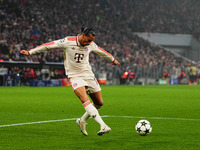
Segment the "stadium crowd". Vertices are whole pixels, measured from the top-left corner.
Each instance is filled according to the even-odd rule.
[[[171,75],[176,69],[187,71],[186,67],[188,67],[192,64],[181,58],[176,56],[160,47],[148,42],[134,34],[133,32],[149,32],[172,33],[187,33],[192,34],[199,39],[200,28],[199,23],[200,18],[199,15],[200,11],[199,7],[200,3],[198,0],[163,0],[165,1],[149,0],[145,2],[140,0],[128,1],[124,2],[120,0],[111,1],[109,0],[94,0],[89,2],[85,0],[80,1],[76,0],[60,0],[58,1],[54,0],[50,1],[46,0],[0,0],[0,7],[0,61],[50,62],[63,62],[63,54],[62,50],[49,51],[35,55],[29,56],[20,55],[19,51],[23,49],[30,49],[47,42],[58,39],[61,39],[69,35],[75,35],[79,33],[81,26],[93,26],[96,30],[96,38],[95,42],[101,47],[108,51],[115,57],[121,61],[122,67],[119,69],[115,67],[112,68],[110,63],[95,54],[91,53],[90,58],[91,65],[97,74],[103,70],[110,73],[109,77],[112,78],[114,73],[115,77],[120,77],[125,70],[132,70],[139,75],[144,76],[161,77],[164,72],[171,71]]]

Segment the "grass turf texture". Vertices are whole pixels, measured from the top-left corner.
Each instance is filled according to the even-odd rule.
[[[0,127],[0,149],[5,150],[45,150],[56,149],[60,150],[81,149],[89,150],[90,149],[121,149],[175,150],[188,150],[199,149],[200,145],[200,86],[152,86],[102,86],[102,92],[104,101],[104,105],[99,111],[101,116],[108,115],[115,115],[115,117],[106,117],[102,119],[112,128],[111,132],[102,136],[96,135],[100,128],[98,124],[92,119],[88,119],[87,131],[89,135],[86,137],[82,135],[74,120],[16,126],[4,127]],[[33,122],[51,120],[67,119],[80,117],[85,111],[81,103],[72,91],[71,87],[39,87],[35,88],[27,87],[0,87],[0,126],[9,124]],[[147,136],[141,136],[136,133],[135,128],[135,124],[141,119],[146,119],[150,121],[153,127],[152,133]],[[118,116],[135,116],[132,118],[124,118]],[[175,119],[168,118],[185,118],[185,120]],[[151,118],[153,117],[161,117],[159,118]],[[193,120],[186,120],[188,119],[195,119]]]

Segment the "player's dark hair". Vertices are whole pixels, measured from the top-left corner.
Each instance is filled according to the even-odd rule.
[[[95,32],[93,28],[85,27],[86,28],[82,27],[81,28],[81,32],[85,34],[86,36],[90,36],[88,35],[91,34],[94,36],[95,36]]]

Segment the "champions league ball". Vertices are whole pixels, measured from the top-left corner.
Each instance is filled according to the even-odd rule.
[[[145,136],[151,133],[152,131],[152,127],[149,121],[145,120],[139,120],[136,125],[135,128],[137,133],[142,136]]]

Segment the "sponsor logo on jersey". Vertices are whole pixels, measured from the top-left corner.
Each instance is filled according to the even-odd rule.
[[[74,83],[73,86],[76,87],[77,85],[77,83]]]
[[[75,50],[75,47],[70,48],[73,50]]]
[[[82,61],[84,57],[84,54],[75,53],[74,59],[75,59],[77,63],[81,63],[81,59]]]

